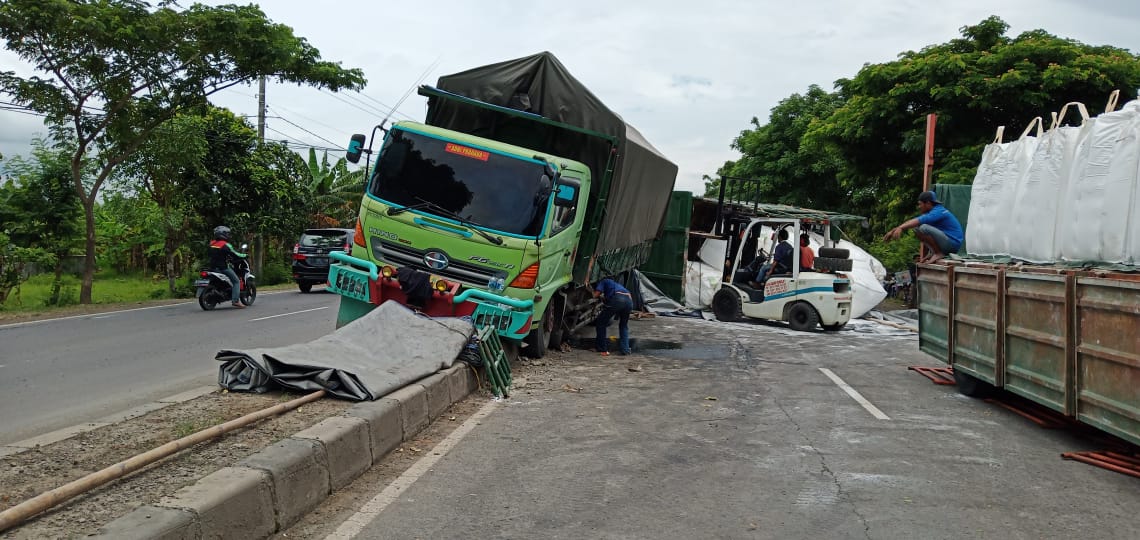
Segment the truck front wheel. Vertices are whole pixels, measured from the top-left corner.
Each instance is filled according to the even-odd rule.
[[[545,328],[545,323],[540,323],[537,327],[528,334],[524,339],[524,343],[526,346],[522,348],[521,352],[522,356],[533,359],[539,359],[545,356],[548,343]]]
[[[797,302],[791,306],[788,312],[788,321],[791,328],[797,331],[809,331],[814,329],[819,323],[819,317],[814,308],[809,304],[805,302]]]

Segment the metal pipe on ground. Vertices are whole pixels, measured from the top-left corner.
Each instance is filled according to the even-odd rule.
[[[180,451],[268,417],[283,413],[324,397],[326,391],[320,390],[282,404],[248,414],[239,418],[203,430],[163,445],[115,464],[27,500],[0,513],[0,532],[20,524],[32,517],[70,499],[142,468],[161,459]]]

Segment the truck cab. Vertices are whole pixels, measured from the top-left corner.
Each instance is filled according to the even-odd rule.
[[[753,218],[728,229],[731,237],[725,263],[726,272],[721,287],[714,296],[712,306],[715,316],[722,321],[736,321],[745,317],[788,322],[791,328],[800,331],[809,331],[820,325],[825,331],[841,330],[850,319],[853,294],[850,279],[842,272],[852,270],[848,251],[828,246],[821,247],[813,268],[801,268],[800,234],[804,229],[804,220],[793,218]],[[777,235],[780,230],[786,231],[792,248],[790,267],[769,274],[763,279],[757,278],[760,269],[771,263],[777,248]]]
[[[331,289],[344,295],[337,325],[345,324],[387,300],[394,300],[434,316],[476,316],[493,319],[502,338],[525,340],[556,291],[572,280],[574,252],[582,233],[581,192],[590,190],[590,168],[579,162],[488,139],[405,120],[388,129],[361,204],[354,256],[338,254],[330,278]],[[345,289],[367,292],[354,300]],[[534,343],[545,350],[547,343]]]

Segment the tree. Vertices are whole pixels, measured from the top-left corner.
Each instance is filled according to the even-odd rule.
[[[845,212],[851,195],[836,179],[843,163],[838,154],[825,148],[803,144],[803,137],[810,127],[831,115],[843,102],[839,96],[812,85],[805,94],[795,94],[783,100],[772,109],[767,123],[762,125],[756,117],[752,119],[753,129],[743,131],[732,143],[732,147],[743,154],[740,160],[728,163],[719,171],[719,175],[754,180],[759,188],[759,200],[770,203],[778,203]]]
[[[363,170],[348,171],[346,159],[342,157],[333,165],[329,164],[327,150],[323,155],[322,160],[318,163],[315,149],[310,148],[308,163],[308,191],[312,195],[314,208],[310,219],[313,225],[319,227],[345,227],[355,220],[364,189]]]
[[[180,11],[173,2],[163,1],[155,7],[141,0],[8,0],[0,5],[0,34],[9,49],[47,76],[20,77],[11,71],[0,72],[0,90],[11,95],[14,101],[46,115],[46,121],[57,130],[70,125],[78,142],[71,161],[72,179],[83,206],[86,220],[86,258],[79,302],[90,303],[95,266],[96,235],[95,207],[101,187],[108,177],[167,121],[188,107],[204,105],[208,96],[230,86],[252,82],[263,76],[335,90],[361,88],[365,82],[362,72],[320,59],[319,51],[285,25],[273,23],[257,6],[205,6],[197,4]],[[81,165],[90,152],[95,152],[96,174],[86,182]]]
[[[206,117],[185,110],[167,123],[150,138],[140,146],[139,150],[126,160],[118,173],[126,184],[149,197],[158,207],[162,215],[161,225],[164,235],[163,250],[168,288],[172,296],[177,293],[176,257],[183,247],[191,232],[196,216],[190,211],[191,203],[186,196],[186,187],[191,178],[204,176],[206,168],[205,158],[208,151],[208,143],[205,137]]]
[[[0,223],[7,232],[12,243],[16,246],[41,249],[54,261],[54,278],[48,304],[57,306],[60,302],[63,266],[73,247],[77,247],[82,236],[82,210],[71,180],[70,160],[73,149],[69,140],[50,147],[45,139],[35,139],[32,144],[32,159],[17,157],[9,161],[8,169],[16,176],[5,183],[6,200],[0,213]]]
[[[898,61],[865,65],[853,78],[836,81],[841,104],[830,116],[810,126],[802,141],[803,146],[833,150],[843,160],[838,177],[857,205],[864,205],[873,217],[871,234],[878,235],[915,211],[913,201],[921,186],[926,114],[938,113],[935,177],[939,183],[967,183],[972,181],[984,145],[991,140],[998,125],[1019,130],[1035,117],[1048,118],[1066,102],[1081,101],[1092,108],[1104,104],[1113,89],[1129,95],[1140,85],[1140,58],[1119,47],[1088,45],[1035,29],[1010,39],[1006,34],[1009,26],[998,17],[990,17],[975,25],[961,28],[962,38],[900,54]]]

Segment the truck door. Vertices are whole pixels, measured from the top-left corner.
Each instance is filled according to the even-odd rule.
[[[546,226],[547,234],[541,245],[539,285],[540,294],[548,296],[557,288],[571,280],[576,249],[580,238],[584,212],[579,211],[580,180],[572,177],[565,176],[559,179]]]

